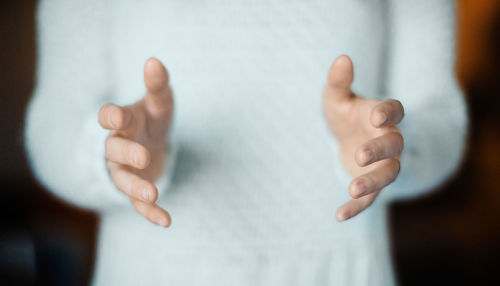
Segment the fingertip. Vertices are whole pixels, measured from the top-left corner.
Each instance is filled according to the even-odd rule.
[[[114,108],[112,111],[110,118],[110,123],[113,129],[117,130],[122,129],[127,125],[129,119],[125,110],[122,108],[118,106],[114,106]]]
[[[150,165],[151,161],[151,155],[148,149],[140,144],[140,147],[134,152],[134,156],[133,161],[134,167],[141,170],[146,168]]]
[[[351,58],[347,55],[345,54],[341,54],[343,55],[338,56],[335,60],[334,62],[341,63],[350,64],[348,65],[352,66],[352,62]]]
[[[404,109],[401,103],[397,100],[390,99],[377,104],[372,110],[370,116],[370,121],[373,126],[377,128],[398,124],[401,122],[404,116]]]
[[[358,166],[363,167],[367,165],[373,161],[375,157],[375,155],[373,151],[369,148],[365,146],[361,146],[355,153],[355,160],[358,165]]]
[[[155,185],[152,185],[152,187],[150,191],[150,198],[149,202],[153,203],[157,201],[159,196],[159,193]]]
[[[161,61],[158,59],[154,57],[151,57],[147,59],[145,63],[145,71],[149,71],[148,70],[152,71],[161,72],[166,71],[166,70]]]
[[[153,203],[156,201],[157,197],[157,192],[153,190],[148,188],[145,188],[140,191],[140,197],[137,198],[139,199],[146,203]]]
[[[166,219],[167,217],[166,222],[167,223],[163,226],[167,228],[171,226],[172,220],[170,215],[167,211],[166,213]]]
[[[168,83],[168,72],[164,65],[157,58],[151,57],[145,62],[144,69],[144,80],[146,87],[150,92],[155,93],[159,92],[163,90],[167,87]]]
[[[158,192],[155,186],[149,182],[141,179],[133,183],[135,186],[132,187],[132,190],[130,195],[135,199],[144,204],[151,204],[155,203],[158,198]],[[142,205],[143,204],[139,203],[138,205]]]
[[[128,124],[131,118],[131,114],[124,108],[114,104],[109,103],[105,105],[99,110],[98,114],[99,122],[102,127],[106,129],[113,130],[117,130],[125,128]]]
[[[328,80],[329,84],[335,87],[349,88],[352,83],[353,79],[353,65],[352,61],[349,56],[345,55],[341,55],[335,59],[330,68],[329,73]]]
[[[352,181],[349,186],[349,192],[351,196],[353,199],[357,199],[361,197],[367,193],[368,191],[367,185],[360,179],[356,179]]]
[[[346,220],[348,217],[346,213],[340,209],[338,211],[337,209],[336,215],[336,219],[338,222],[342,222]]]
[[[403,104],[402,105],[401,101],[394,99],[389,99],[388,102],[392,102],[397,107],[395,108],[400,114],[400,120],[402,120],[404,118],[405,114],[405,112]]]
[[[332,64],[332,68],[348,72],[352,72],[353,70],[353,63],[350,57],[344,54],[337,57]]]
[[[113,105],[114,104],[109,103],[104,105],[99,109],[98,114],[98,121],[101,126],[102,127],[106,129],[112,129],[110,117],[110,111]]]
[[[107,104],[103,104],[105,105],[101,106],[98,112],[98,117],[99,123],[103,124],[102,123],[104,122],[102,122],[105,117],[106,109],[107,109],[109,105],[112,105],[109,103]]]
[[[387,114],[383,111],[377,111],[373,113],[372,112],[371,121],[372,125],[377,128],[384,127],[387,122],[388,118]]]
[[[159,216],[155,221],[158,225],[166,228],[170,227],[171,223],[171,218],[168,212],[164,211],[164,212],[163,216]]]

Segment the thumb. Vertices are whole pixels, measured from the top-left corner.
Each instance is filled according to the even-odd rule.
[[[147,91],[144,99],[147,111],[153,116],[161,116],[171,111],[173,103],[172,93],[169,84],[169,78],[167,70],[159,60],[155,58],[149,58],[144,65],[144,80]]]
[[[353,95],[351,91],[351,85],[354,79],[353,66],[351,59],[346,55],[341,55],[335,59],[330,68],[328,75],[328,82],[327,87],[330,91],[329,93],[333,100],[338,101],[343,101],[351,99]]]

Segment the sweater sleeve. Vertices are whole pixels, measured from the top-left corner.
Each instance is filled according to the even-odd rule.
[[[400,157],[400,172],[396,180],[382,191],[376,201],[378,203],[414,197],[424,194],[440,185],[457,170],[465,148],[467,132],[467,109],[463,95],[457,84],[454,73],[455,21],[453,0],[387,0],[387,26],[386,57],[383,69],[384,75],[383,90],[374,93],[383,94],[378,98],[383,99],[393,98],[401,101],[405,109],[405,117],[399,126],[404,139],[404,149]],[[337,162],[335,170],[336,177],[342,186],[347,186],[354,177],[343,168],[338,143],[333,148]]]
[[[119,205],[130,206],[127,197],[115,188],[106,167],[104,152],[104,142],[109,132],[100,127],[97,120],[98,110],[103,104],[114,101],[112,76],[109,65],[106,1],[64,1],[40,1],[37,12],[38,58],[35,90],[27,111],[25,126],[25,143],[28,155],[33,171],[43,185],[57,196],[73,204],[99,211],[109,210]],[[175,155],[175,146],[170,144],[165,171],[156,183],[161,196],[168,185]]]
[[[405,117],[399,127],[403,135],[405,144],[404,150],[400,158],[401,165],[399,177],[381,193],[382,200],[406,198],[417,196],[435,188],[442,183],[457,170],[463,154],[467,132],[467,110],[464,98],[457,84],[454,72],[455,15],[453,0],[389,0],[388,51],[385,90],[387,97],[401,101],[405,109]]]

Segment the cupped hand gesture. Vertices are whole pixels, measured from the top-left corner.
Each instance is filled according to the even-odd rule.
[[[168,81],[168,72],[160,61],[151,57],[144,65],[144,80],[147,91],[143,98],[131,105],[123,106],[112,104],[106,104],[99,110],[98,119],[101,126],[110,131],[105,144],[105,154],[109,172],[116,187],[128,196],[136,211],[152,222],[165,227],[169,226],[171,221],[169,214],[155,203],[158,197],[158,191],[154,183],[163,171],[164,161],[167,150],[167,138],[172,118],[173,104],[173,97]]]
[[[352,199],[339,208],[336,215],[338,222],[351,218],[369,207],[383,189],[397,178],[400,166],[399,157],[403,149],[403,137],[397,127],[404,116],[404,110],[402,105],[399,101],[391,99],[383,101],[372,99],[367,99],[354,94],[351,90],[351,85],[353,81],[353,65],[351,59],[344,55],[339,57],[333,62],[328,75],[328,82],[325,88],[324,97],[324,111],[327,122],[331,130],[338,140],[340,145],[342,161],[346,170],[355,177],[349,185],[348,190]]]

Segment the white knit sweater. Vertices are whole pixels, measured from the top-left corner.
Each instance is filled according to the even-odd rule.
[[[102,218],[94,280],[95,285],[390,285],[394,283],[387,238],[385,208],[389,200],[419,195],[444,181],[457,167],[463,150],[467,124],[466,107],[454,77],[454,9],[452,0],[263,0],[81,1],[47,1],[40,2],[38,9],[38,67],[36,88],[26,118],[26,145],[34,172],[45,186],[64,200],[99,212]],[[341,167],[336,140],[329,132],[322,114],[322,92],[331,62],[340,54],[347,54],[353,58],[355,70],[354,91],[362,96],[399,99],[405,107],[406,117],[400,127],[405,139],[401,172],[396,182],[384,190],[376,201],[367,211],[344,223],[337,223],[334,215],[337,207],[350,198],[347,189],[350,178]],[[169,70],[176,103],[174,152],[169,155],[165,173],[159,182],[161,194],[159,204],[171,212],[174,224],[167,229],[153,225],[135,212],[125,196],[114,187],[105,166],[104,141],[108,133],[97,124],[97,112],[104,103],[130,104],[144,96],[143,63],[150,56],[160,58]]]

